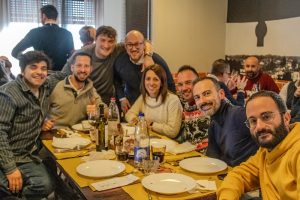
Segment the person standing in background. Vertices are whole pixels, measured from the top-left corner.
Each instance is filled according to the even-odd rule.
[[[73,36],[70,32],[63,28],[60,28],[57,24],[57,19],[58,13],[56,8],[52,5],[45,5],[40,9],[41,13],[41,21],[43,25],[42,27],[35,28],[29,31],[23,39],[13,48],[11,55],[16,58],[25,50],[30,47],[32,47],[36,50],[42,51],[51,59],[53,64],[50,70],[55,71],[60,71],[63,67],[69,57],[70,57],[74,50]]]
[[[96,35],[96,29],[94,27],[90,26],[86,26],[82,27],[79,31],[80,39],[83,45],[82,47],[85,47],[86,46],[94,43]]]

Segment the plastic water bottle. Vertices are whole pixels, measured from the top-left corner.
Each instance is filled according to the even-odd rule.
[[[118,129],[118,125],[120,122],[119,110],[118,109],[115,98],[113,97],[112,97],[109,105],[108,122],[108,144],[106,145],[108,148],[109,149],[115,150],[115,138],[119,133]]]
[[[141,168],[141,164],[144,158],[145,159],[149,159],[150,157],[150,140],[147,127],[147,124],[144,118],[144,113],[140,112],[139,115],[139,119],[137,124],[135,128],[135,135],[134,154],[134,164],[137,168]]]

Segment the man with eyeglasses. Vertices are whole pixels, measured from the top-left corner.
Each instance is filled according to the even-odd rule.
[[[277,93],[279,93],[279,89],[272,77],[262,71],[261,66],[257,57],[253,56],[251,56],[244,60],[244,66],[245,74],[248,80],[246,85],[244,89],[246,93],[247,96],[252,96],[250,95],[258,91],[263,90],[273,91]]]
[[[211,77],[207,77],[202,79],[198,79],[194,82],[193,95],[198,108],[206,115],[211,116],[211,123],[208,132],[208,139],[209,141],[206,155],[210,157],[221,159],[231,166],[235,166],[248,159],[252,155],[254,155],[258,147],[251,137],[249,130],[244,123],[246,119],[245,108],[238,106],[234,106],[224,100],[225,97],[224,92],[221,88],[217,80]]]
[[[121,109],[125,114],[133,104],[140,94],[140,83],[143,71],[144,71],[144,58],[147,57],[153,61],[152,65],[155,63],[161,66],[165,71],[167,75],[167,81],[169,90],[174,92],[176,91],[174,82],[171,73],[167,64],[162,57],[155,53],[150,53],[145,51],[145,47],[144,43],[145,39],[143,34],[137,30],[133,30],[128,32],[125,38],[125,46],[126,52],[121,53],[117,58],[114,67],[114,83],[116,91],[117,97],[121,103]]]
[[[109,26],[100,26],[96,31],[96,36],[95,43],[87,46],[77,51],[78,52],[82,52],[86,53],[92,57],[92,62],[93,70],[89,77],[93,82],[94,86],[101,97],[103,101],[106,105],[109,105],[111,97],[115,95],[115,91],[113,81],[114,78],[113,73],[113,65],[118,55],[122,52],[124,52],[124,48],[123,44],[117,44],[117,32],[113,27]],[[62,71],[68,74],[71,74],[71,67],[73,58],[71,57],[65,65]],[[151,64],[148,60],[148,58],[145,58],[144,62],[147,66]],[[148,50],[146,52],[150,53],[150,49],[151,49],[150,45],[145,45]]]
[[[234,168],[227,176],[219,189],[217,193],[220,200],[231,199],[238,199],[244,193],[258,187],[261,188],[262,199],[267,200],[271,200],[280,199],[285,200],[300,199],[300,188],[298,184],[300,177],[300,124],[297,123],[289,125],[291,118],[285,104],[278,94],[270,91],[260,91],[250,97],[246,104],[246,109],[247,119],[246,123],[250,130],[252,136],[260,147],[257,153],[239,166]]]

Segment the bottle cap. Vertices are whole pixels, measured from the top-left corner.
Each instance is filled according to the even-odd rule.
[[[138,116],[140,117],[144,117],[144,113],[143,112],[139,112]]]

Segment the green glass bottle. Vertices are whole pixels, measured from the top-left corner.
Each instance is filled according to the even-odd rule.
[[[99,119],[98,132],[96,140],[96,151],[100,151],[105,150],[105,126],[104,109],[104,104],[100,104],[99,106],[99,110],[100,114]]]

